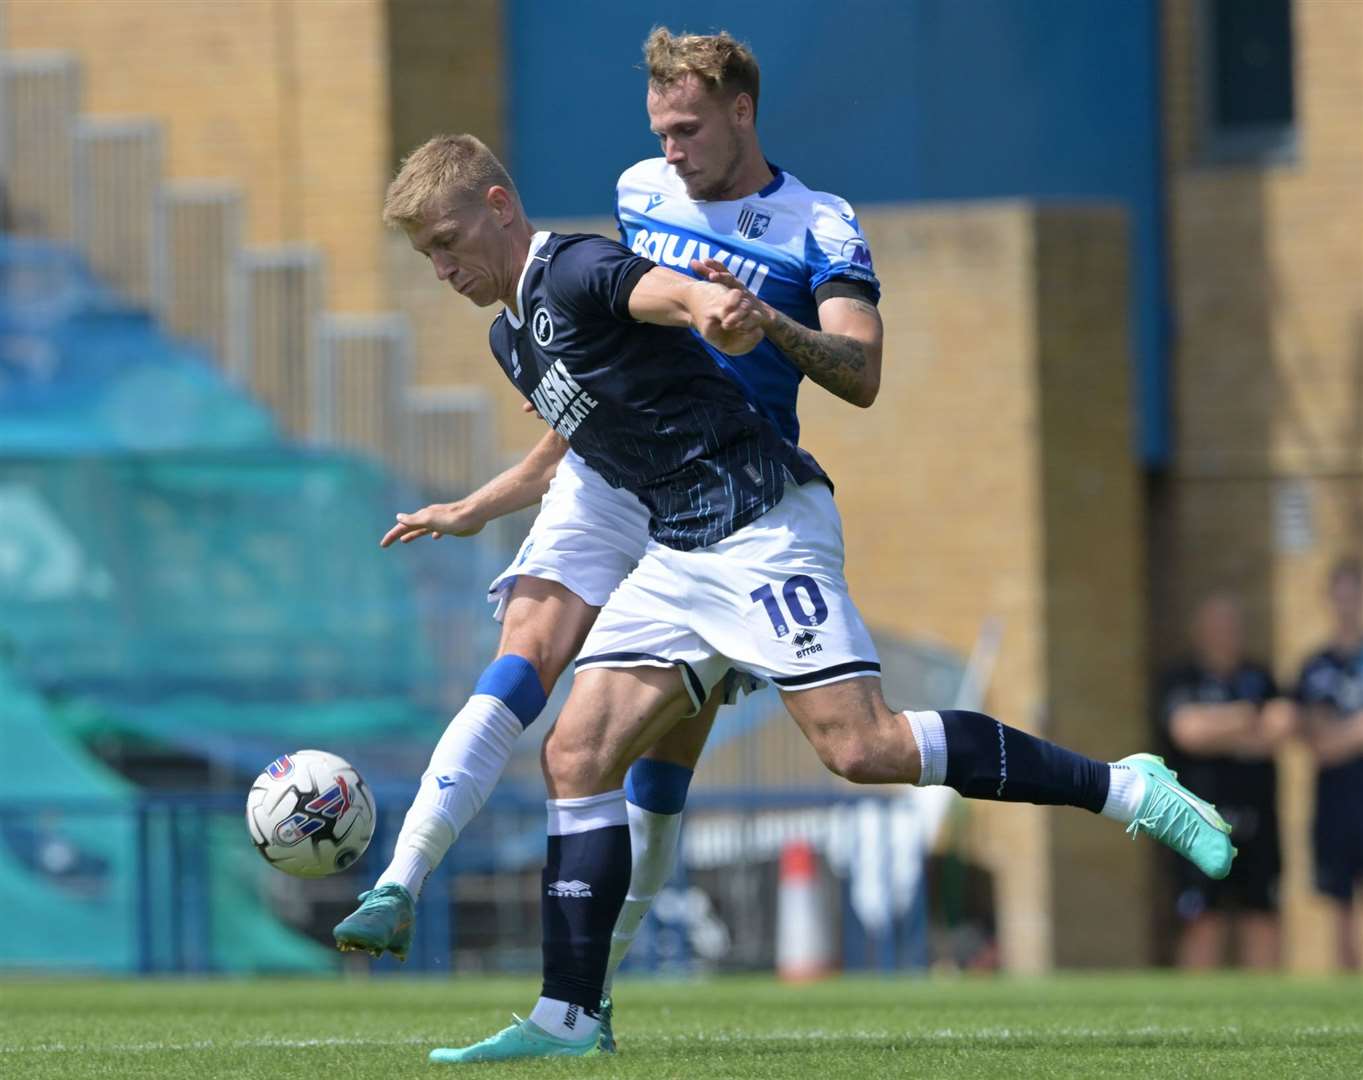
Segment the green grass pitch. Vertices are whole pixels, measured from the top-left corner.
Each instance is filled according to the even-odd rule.
[[[1358,980],[1228,976],[1196,978],[1166,975],[1074,975],[1043,979],[845,978],[796,988],[754,977],[691,982],[624,981],[617,991],[618,1057],[440,1068],[424,1063],[429,1047],[473,1041],[508,1023],[510,1011],[528,1011],[537,985],[528,980],[467,976],[435,980],[363,979],[139,982],[0,980],[0,1077],[33,1080],[126,1077],[263,1080],[430,1077],[455,1072],[491,1077],[709,1078],[713,1077],[924,1078],[1179,1077],[1363,1078],[1363,984]]]

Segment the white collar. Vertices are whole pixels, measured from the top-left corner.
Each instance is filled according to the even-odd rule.
[[[524,324],[524,303],[522,295],[525,277],[531,262],[537,257],[537,253],[549,239],[551,234],[549,231],[538,231],[532,236],[526,260],[517,284],[516,297],[517,308],[521,313],[520,318],[508,307],[504,307],[504,314],[509,324],[516,329],[520,329]]]

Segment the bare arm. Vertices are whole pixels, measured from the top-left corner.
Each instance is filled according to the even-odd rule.
[[[867,408],[875,401],[880,386],[883,326],[877,307],[862,298],[833,297],[819,305],[820,331],[814,331],[765,304],[770,316],[764,327],[767,335],[806,376],[836,396],[859,407]]]
[[[1197,755],[1225,755],[1243,758],[1265,758],[1273,756],[1278,746],[1295,728],[1295,713],[1290,703],[1276,698],[1261,707],[1247,701],[1216,704],[1186,704],[1175,709],[1170,719],[1170,735],[1175,745],[1185,752]]]
[[[545,494],[559,463],[568,449],[568,442],[551,429],[540,439],[523,460],[492,479],[463,499],[451,503],[430,505],[410,514],[397,514],[397,522],[380,541],[380,546],[387,547],[399,540],[406,543],[428,534],[435,540],[442,535],[471,536],[480,531],[488,522],[532,505]]]
[[[763,332],[810,379],[843,400],[863,408],[873,403],[879,391],[883,342],[883,323],[876,307],[864,299],[853,297],[833,297],[823,301],[818,308],[820,330],[812,330],[753,296],[761,314]],[[693,271],[711,281],[752,296],[722,262],[711,259],[692,263]]]
[[[641,277],[629,295],[629,314],[638,321],[659,325],[695,329],[709,343],[729,355],[739,355],[751,351],[762,338],[758,302],[746,291],[691,278],[663,267],[654,267]]]
[[[1308,706],[1307,711],[1306,733],[1308,742],[1320,765],[1328,767],[1342,763],[1363,754],[1363,711],[1338,720],[1327,708],[1319,706]]]

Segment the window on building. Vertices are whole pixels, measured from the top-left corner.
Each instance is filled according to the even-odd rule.
[[[1297,150],[1291,0],[1202,0],[1204,149],[1209,161],[1232,163],[1268,162],[1293,159]]]

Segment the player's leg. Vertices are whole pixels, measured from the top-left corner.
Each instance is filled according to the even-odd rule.
[[[521,575],[515,583],[504,609],[503,631],[497,657],[481,674],[469,699],[449,723],[433,751],[398,836],[392,858],[373,889],[361,897],[361,906],[334,928],[334,938],[342,951],[363,950],[379,956],[386,948],[403,960],[410,946],[413,908],[425,881],[466,826],[481,809],[509,762],[517,738],[538,716],[554,683],[580,648],[599,610],[559,583]]]
[[[1186,921],[1180,931],[1177,946],[1177,963],[1180,968],[1197,971],[1212,970],[1221,967],[1225,954],[1228,925],[1228,918],[1224,912],[1208,910]]]
[[[1315,885],[1318,892],[1329,901],[1333,911],[1333,920],[1339,968],[1348,971],[1359,970],[1359,956],[1356,924],[1353,912],[1353,895],[1360,868],[1358,862],[1363,853],[1355,848],[1363,840],[1356,825],[1340,815],[1326,812],[1326,808],[1318,804],[1313,829],[1313,854]]]
[[[519,734],[537,718],[554,683],[581,647],[599,610],[558,582],[522,576],[516,582],[506,605],[498,656],[482,674],[468,702],[452,720],[434,750],[400,834],[394,860],[379,882],[398,881],[416,897],[423,881],[483,805],[507,765]]]
[[[853,782],[946,785],[971,798],[1078,807],[1113,818],[1136,832],[1146,832],[1180,852],[1212,877],[1225,877],[1234,854],[1228,827],[1214,808],[1185,790],[1157,757],[1137,754],[1112,764],[1091,759],[973,711],[902,712],[888,708],[882,696],[875,648],[848,591],[843,571],[841,522],[828,487],[818,482],[787,489],[780,504],[751,529],[741,530],[707,549],[678,554],[678,578],[689,581],[693,624],[703,640],[735,666],[769,679],[781,689],[788,709],[828,767]]]
[[[684,805],[694,771],[723,699],[723,687],[714,689],[699,712],[676,723],[649,751],[633,763],[626,776],[625,787],[632,851],[632,872],[627,896],[613,934],[605,984],[608,995],[615,974],[634,941],[645,916],[675,867]]]
[[[599,1012],[612,931],[627,893],[630,873],[630,836],[623,784],[628,765],[678,718],[697,707],[678,668],[639,666],[626,669],[591,669],[578,675],[568,702],[544,744],[543,759],[547,790],[548,832],[546,865],[543,872],[542,921],[543,982],[540,997],[527,1018],[470,1047],[433,1050],[431,1061],[453,1063],[591,1054],[598,1050]]]
[[[1281,937],[1280,918],[1276,912],[1256,911],[1244,911],[1237,918],[1237,943],[1240,964],[1245,968],[1258,971],[1277,971],[1281,965]]]
[[[1340,969],[1351,972],[1358,971],[1360,966],[1358,942],[1358,929],[1352,901],[1336,901],[1333,905],[1335,912],[1335,926]]]
[[[503,628],[497,656],[478,679],[471,697],[452,720],[436,746],[401,829],[392,860],[373,890],[361,896],[361,906],[334,929],[338,947],[380,954],[386,947],[402,958],[409,947],[413,906],[426,878],[482,806],[507,765],[520,732],[536,718],[559,675],[578,652],[600,608],[641,557],[647,540],[647,513],[634,495],[612,488],[571,452],[561,463],[534,524],[512,564],[494,580],[488,592]]]
[[[603,609],[583,649],[570,698],[544,745],[543,757],[548,794],[549,838],[543,897],[544,987],[531,1018],[471,1047],[434,1052],[433,1061],[457,1062],[586,1053],[596,1050],[600,1004],[613,931],[628,889],[630,874],[630,835],[623,782],[630,764],[651,747],[682,717],[698,712],[728,666],[688,628],[683,593],[654,544]]]
[[[1281,873],[1281,858],[1278,818],[1271,794],[1261,805],[1239,808],[1226,815],[1234,824],[1234,836],[1241,850],[1232,873],[1224,884],[1234,889],[1237,912],[1234,921],[1238,964],[1251,970],[1272,971],[1281,967],[1281,922],[1279,912],[1279,884]]]
[[[1173,848],[1214,879],[1226,877],[1235,853],[1229,839],[1229,827],[1212,806],[1186,790],[1159,759],[1142,753],[1106,764],[1004,724],[986,714],[961,710],[896,713],[883,702],[878,679],[861,677],[812,689],[782,693],[788,709],[830,770],[856,783],[906,782],[923,786],[946,785],[968,798],[1082,808],[1125,824],[1130,832],[1144,832]]]

